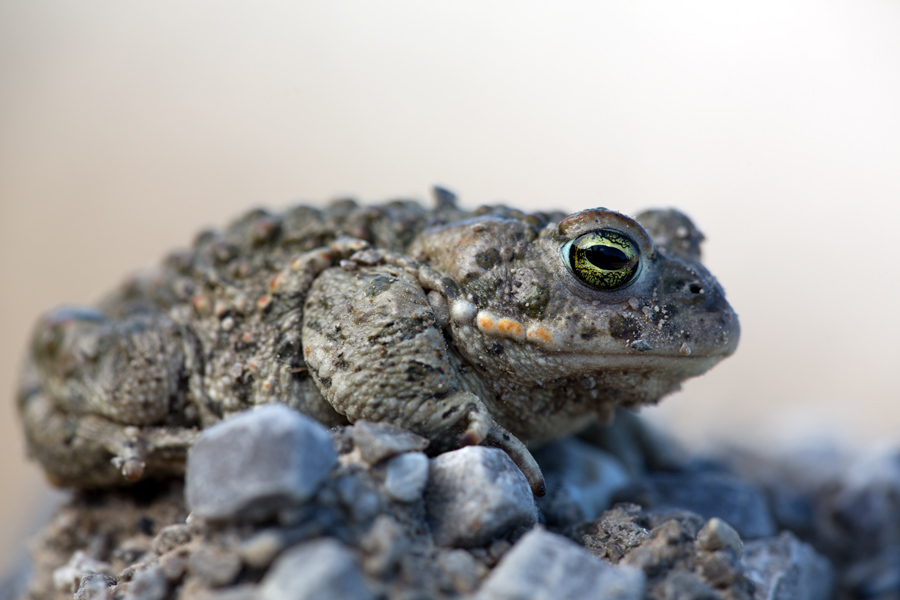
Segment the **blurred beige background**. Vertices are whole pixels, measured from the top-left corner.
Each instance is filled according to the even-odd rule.
[[[695,0],[674,3],[625,0],[538,2],[503,0],[441,4],[409,0],[269,3],[114,0],[6,0],[0,4],[0,385],[0,566],[12,559],[48,497],[36,467],[26,463],[12,403],[15,374],[30,326],[40,312],[62,303],[90,302],[132,270],[155,262],[167,249],[188,243],[200,225],[220,225],[254,204],[277,207],[298,199],[320,201],[347,193],[369,202],[403,195],[426,199],[431,183],[448,184],[469,206],[503,200],[525,207],[578,209],[601,204],[630,213],[647,206],[674,205],[687,211],[707,234],[706,261],[725,287],[743,322],[742,346],[733,358],[648,413],[689,443],[718,438],[766,445],[791,437],[823,436],[851,446],[900,432],[898,227],[900,204],[900,4],[891,0],[761,0],[741,3]]]

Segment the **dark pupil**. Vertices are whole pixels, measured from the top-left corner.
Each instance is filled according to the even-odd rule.
[[[613,271],[619,270],[626,267],[630,264],[630,260],[624,252],[617,248],[604,245],[596,245],[584,249],[584,254],[588,261],[597,267],[604,270]]]

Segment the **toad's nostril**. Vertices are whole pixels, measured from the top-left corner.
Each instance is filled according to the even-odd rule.
[[[694,294],[702,294],[704,290],[702,286],[698,283],[691,283],[689,286],[689,291]]]

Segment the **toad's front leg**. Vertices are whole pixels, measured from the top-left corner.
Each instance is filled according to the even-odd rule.
[[[480,443],[497,446],[505,450],[522,470],[536,494],[542,495],[544,486],[541,471],[522,442],[495,424],[481,399],[469,389],[452,363],[450,351],[423,290],[415,277],[395,266],[379,266],[347,270],[336,268],[321,273],[311,288],[305,304],[302,334],[305,360],[324,396],[336,410],[351,421],[364,420],[393,423],[431,439],[430,451],[437,452]]]

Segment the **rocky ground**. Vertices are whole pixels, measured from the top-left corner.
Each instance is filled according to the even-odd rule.
[[[535,501],[525,479],[503,451],[477,445],[429,458],[426,440],[396,427],[362,422],[330,431],[285,407],[272,405],[235,416],[203,432],[190,453],[185,481],[149,482],[118,491],[74,494],[32,543],[33,566],[12,575],[0,591],[0,598],[163,600],[167,598],[226,600],[295,600],[316,598],[500,600],[534,598],[789,600],[900,599],[900,448],[886,448],[847,464],[817,455],[775,461],[746,453],[726,453],[712,461],[688,460],[626,413],[614,425],[553,443],[535,453],[546,477],[548,495]]]

